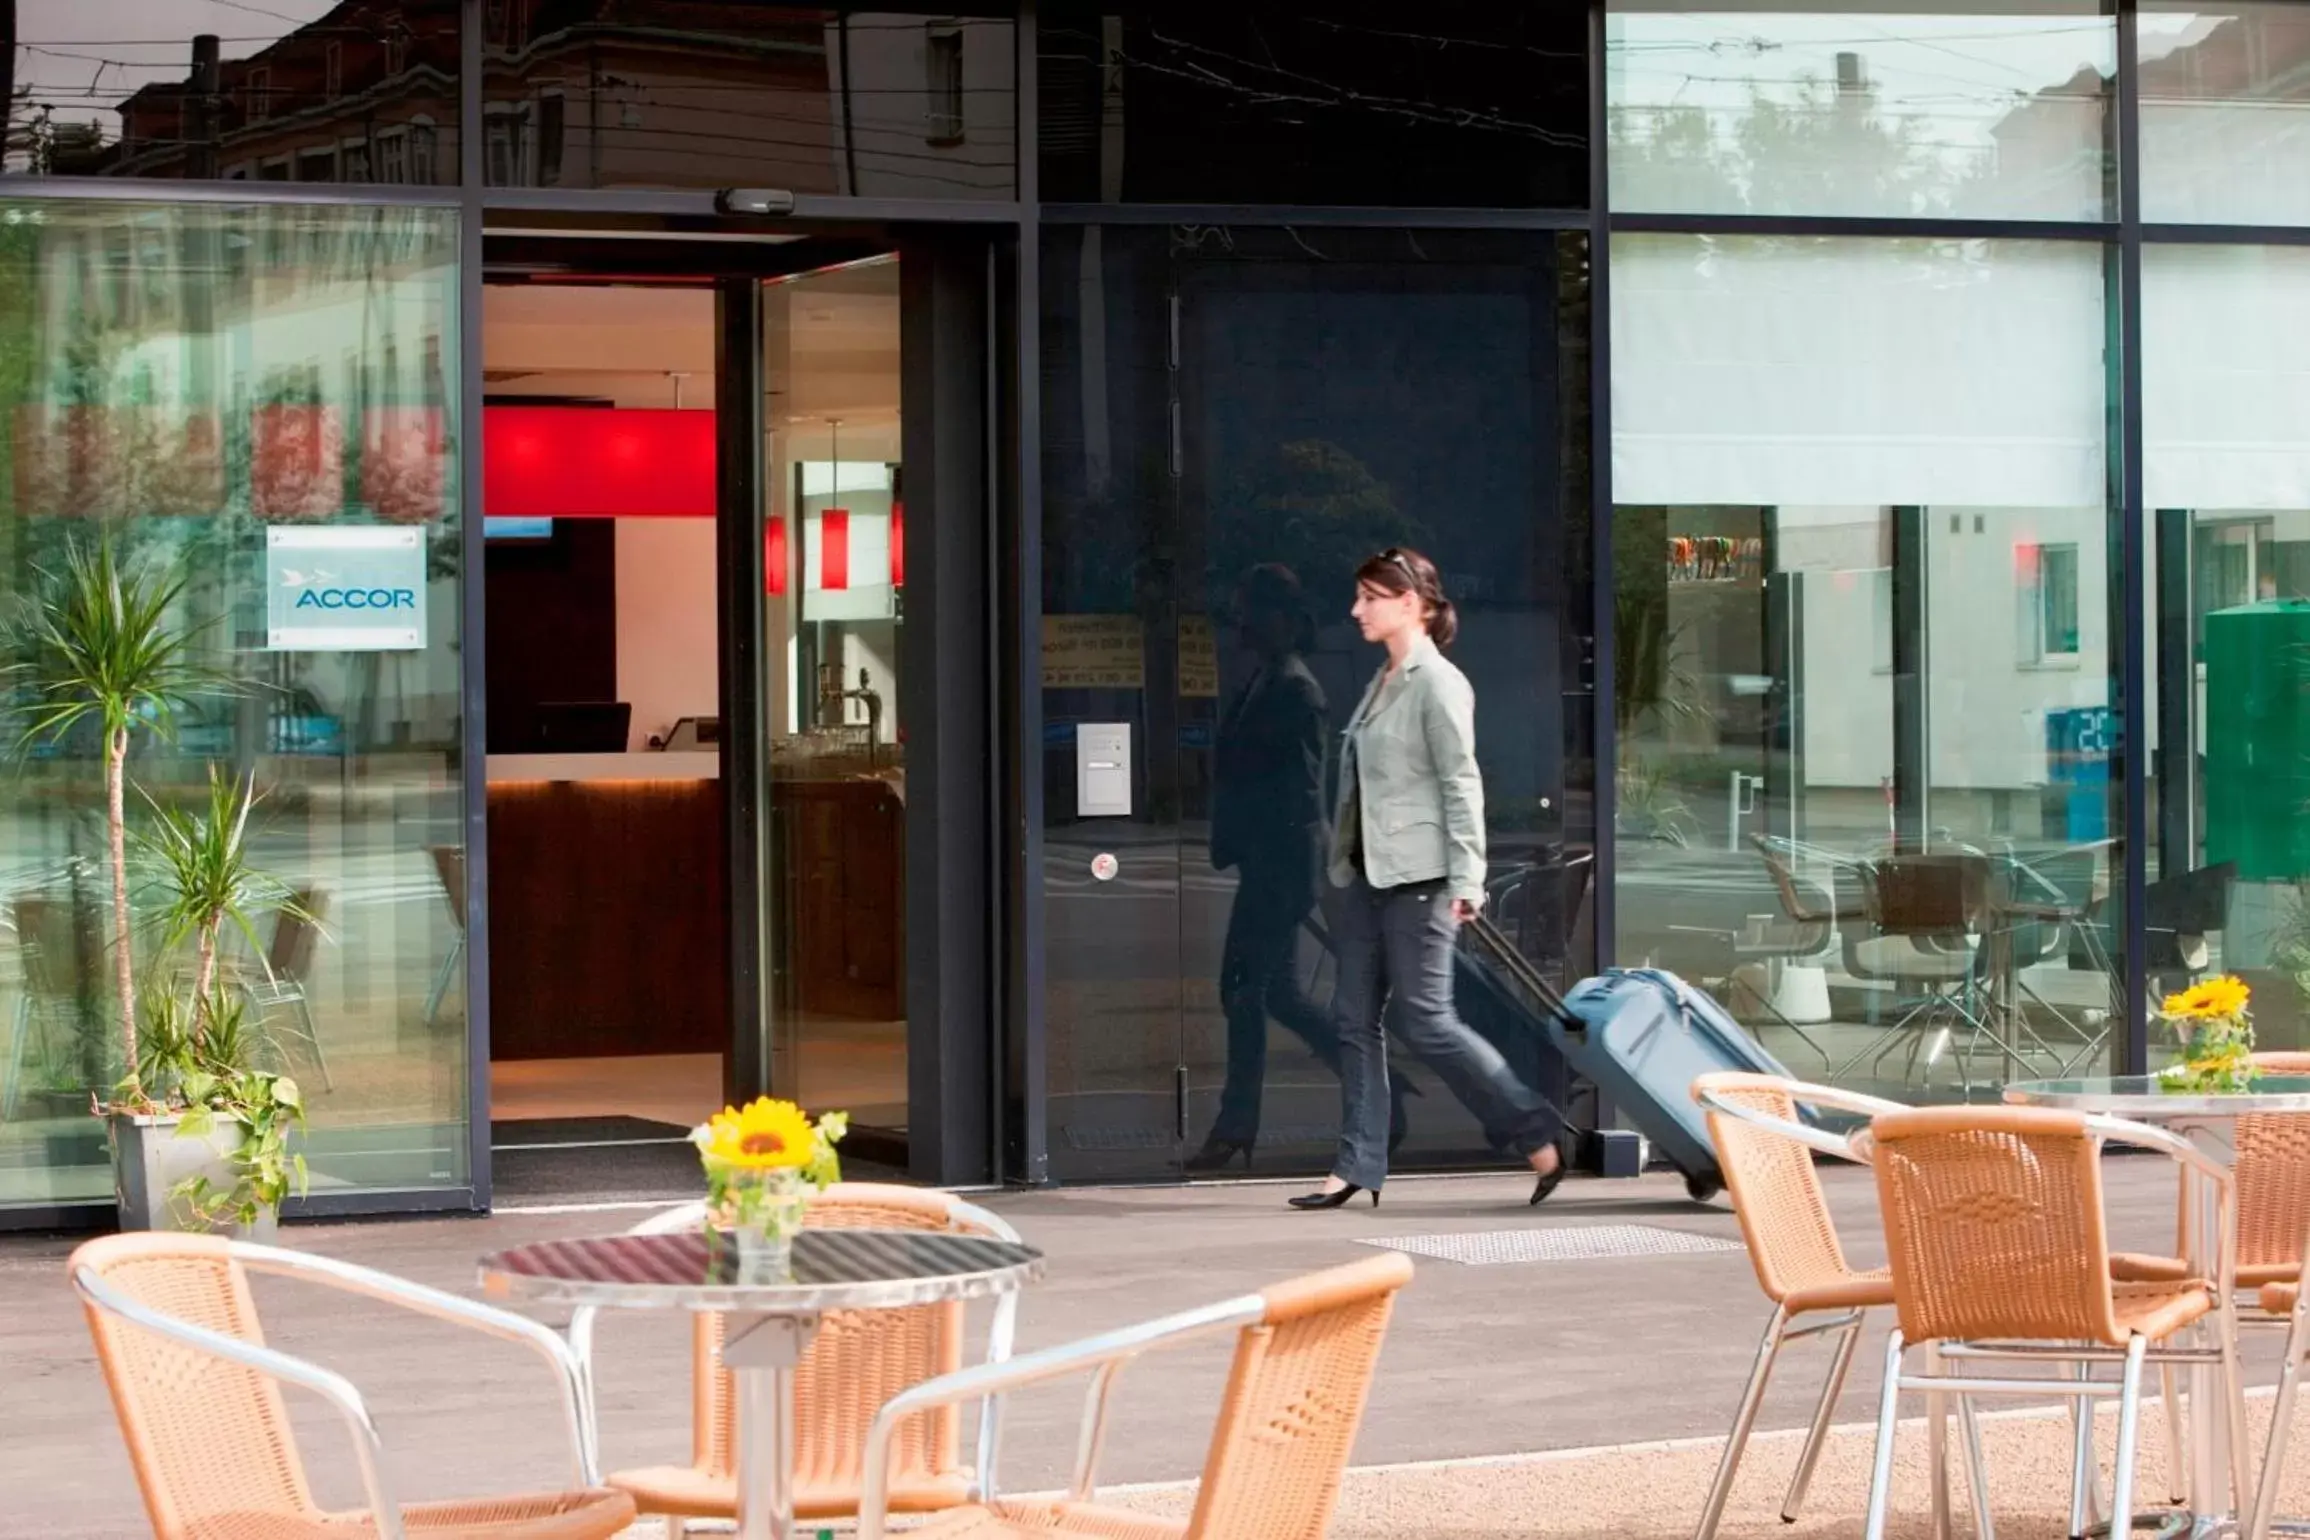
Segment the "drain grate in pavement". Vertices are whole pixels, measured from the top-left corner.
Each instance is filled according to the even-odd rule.
[[[1655,1226],[1612,1224],[1420,1235],[1364,1240],[1360,1244],[1474,1266],[1710,1253],[1742,1250],[1741,1243]]]

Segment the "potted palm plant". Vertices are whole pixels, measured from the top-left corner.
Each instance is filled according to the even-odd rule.
[[[151,898],[146,921],[158,934],[157,954],[164,967],[190,942],[194,958],[189,990],[180,990],[175,974],[153,997],[148,1016],[146,1093],[159,1110],[127,1114],[129,1127],[172,1133],[171,1138],[145,1137],[119,1147],[119,1187],[124,1227],[213,1227],[227,1222],[244,1231],[270,1232],[291,1184],[305,1183],[304,1159],[287,1151],[287,1135],[304,1123],[301,1093],[290,1076],[259,1067],[256,1034],[244,1025],[245,1002],[220,977],[220,951],[228,924],[245,940],[259,967],[267,967],[255,921],[280,914],[317,924],[284,882],[254,865],[248,843],[249,822],[260,798],[253,781],[229,779],[210,766],[206,808],[193,813],[146,798],[153,817],[134,840]]]
[[[36,601],[15,624],[9,676],[20,687],[21,745],[26,752],[59,743],[76,729],[92,723],[100,729],[104,767],[107,846],[111,880],[111,940],[122,1075],[110,1101],[98,1108],[110,1121],[116,1173],[142,1160],[137,1150],[160,1125],[144,1121],[164,1111],[146,1089],[141,1060],[128,870],[127,765],[136,733],[170,736],[178,714],[199,694],[233,693],[234,679],[201,661],[195,646],[198,628],[181,624],[176,615],[186,580],[152,565],[122,562],[110,532],[69,544],[59,571],[39,571]]]

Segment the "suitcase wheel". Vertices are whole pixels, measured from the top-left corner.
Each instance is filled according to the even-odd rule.
[[[1721,1194],[1723,1187],[1722,1180],[1713,1176],[1688,1175],[1685,1184],[1687,1193],[1691,1200],[1697,1203],[1708,1203]]]

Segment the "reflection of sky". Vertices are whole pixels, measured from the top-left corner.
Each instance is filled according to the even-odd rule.
[[[191,38],[204,33],[219,36],[223,60],[247,59],[289,32],[324,17],[338,0],[17,0],[16,84],[35,107],[48,106],[54,122],[101,122],[107,141],[119,135],[118,105],[136,91],[155,82],[182,81],[190,74]]]
[[[1614,14],[1608,22],[1608,96],[1613,107],[1699,107],[1731,118],[1748,105],[1753,87],[1777,101],[1792,102],[1806,89],[1835,84],[1838,53],[1857,53],[1885,116],[1920,120],[1917,144],[1964,163],[1993,149],[1992,129],[2021,103],[2088,70],[2113,77],[2116,45],[2114,20],[2086,14],[2031,16],[1806,15],[1753,12]],[[2144,53],[2166,51],[2190,17],[2142,17]]]

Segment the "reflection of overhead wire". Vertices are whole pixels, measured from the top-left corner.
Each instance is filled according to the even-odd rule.
[[[1264,105],[1294,103],[1307,106],[1352,109],[1451,127],[1484,129],[1515,134],[1569,149],[1586,145],[1586,135],[1549,129],[1540,124],[1516,121],[1482,109],[1382,97],[1343,88],[1305,75],[1155,35],[1155,41],[1188,53],[1202,53],[1223,61],[1330,91],[1329,95],[1273,89],[1231,79],[1207,67],[1191,63],[1171,65],[1117,51],[1117,60],[1128,69],[1170,77],[1233,92],[1244,101]]]
[[[1920,38],[1902,38],[1890,33],[1883,33],[1885,40],[1909,46],[1913,46],[1940,53],[1972,63],[2001,70],[2028,79],[2032,78],[2033,72],[2009,61],[1993,59],[1969,53],[1941,42]],[[2110,41],[2115,40],[2113,30]]]
[[[1540,58],[1576,61],[1585,60],[1585,49],[1552,50],[1525,43],[1482,38],[1446,37],[1357,25],[1318,16],[1304,18],[1305,24],[1340,33],[1354,33],[1365,36],[1432,46],[1439,51],[1451,48],[1470,48],[1523,53]]]
[[[1886,33],[1868,37],[1775,39],[1745,32],[1728,32],[1715,39],[1628,39],[1607,42],[1606,54],[1626,52],[1659,52],[1697,49],[1715,51],[1730,43],[1767,52],[1793,47],[1858,47],[1877,42],[1921,43],[1926,40]],[[1938,34],[1933,42],[2003,42],[2090,33],[2114,37],[2114,22],[2106,19],[2070,26],[2049,26],[1991,32]]]

